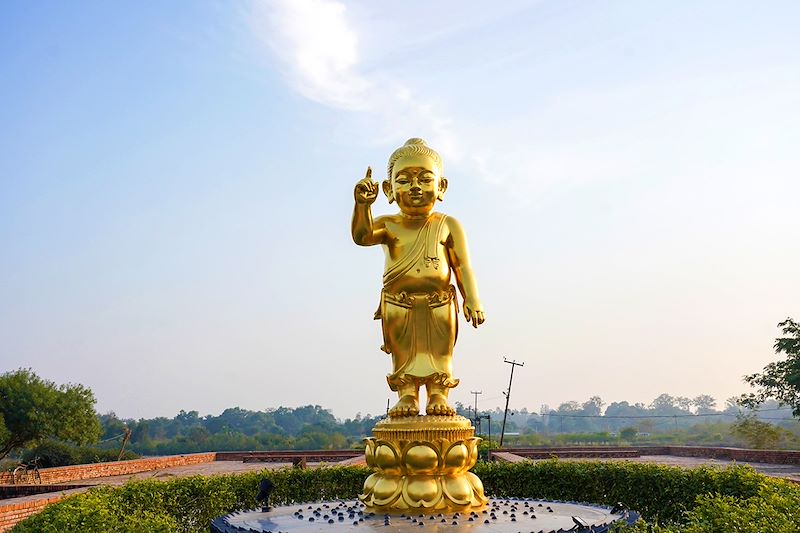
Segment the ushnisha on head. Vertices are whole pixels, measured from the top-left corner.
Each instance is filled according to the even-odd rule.
[[[443,175],[443,164],[440,155],[419,138],[410,138],[404,145],[393,152],[389,159],[387,170],[388,178],[382,184],[382,188],[390,203],[396,201],[403,212],[407,214],[420,215],[430,213],[436,200],[443,200],[447,185],[447,180]]]
[[[430,157],[435,163],[439,174],[443,176],[443,164],[440,156],[436,151],[429,147],[423,139],[419,138],[410,138],[399,148],[393,152],[388,161],[387,174],[388,179],[392,179],[393,175],[393,170],[396,162],[401,158],[405,156],[420,155]]]

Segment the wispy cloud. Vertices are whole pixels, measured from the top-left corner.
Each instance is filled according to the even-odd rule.
[[[349,110],[367,110],[371,103],[366,96],[372,89],[369,82],[358,73],[358,36],[348,23],[346,9],[342,3],[330,0],[275,0],[256,4],[253,19],[255,33],[272,51],[281,64],[291,85],[299,92],[308,98],[326,105]]]
[[[420,98],[414,87],[398,82],[379,69],[371,68],[367,77],[359,48],[359,35],[344,3],[334,0],[270,0],[257,3],[249,15],[254,33],[268,47],[280,66],[287,81],[295,91],[314,101],[336,109],[368,113],[376,118],[372,123],[380,125],[380,129],[370,128],[370,137],[380,142],[388,141],[397,142],[398,132],[406,132],[411,125],[424,125],[430,142],[450,158],[458,158],[461,153],[448,117],[436,109],[432,103]]]
[[[404,25],[359,5],[351,9],[339,0],[261,0],[247,15],[256,36],[264,42],[289,85],[300,94],[323,105],[352,114],[355,131],[363,131],[362,143],[394,144],[409,136],[425,136],[445,157],[446,169],[472,174],[524,204],[593,184],[635,179],[651,179],[660,174],[702,174],[705,159],[734,142],[735,120],[753,103],[753,94],[773,92],[760,87],[733,95],[726,88],[732,83],[742,86],[742,73],[713,72],[707,80],[691,72],[680,78],[673,73],[663,79],[649,71],[620,75],[610,84],[601,75],[598,86],[584,86],[584,79],[590,79],[599,51],[553,34],[521,41],[486,28],[478,13],[459,25],[446,9],[431,8],[414,32],[404,32]],[[519,6],[494,16],[503,18],[494,28],[514,24]],[[537,59],[535,70],[519,56],[520,45]],[[519,68],[498,68],[495,61],[512,56]],[[722,131],[702,131],[703,124],[731,124]],[[488,104],[497,108],[497,117],[478,112]],[[616,59],[612,44],[602,52]],[[728,95],[724,106],[719,105],[722,94]]]
[[[522,116],[511,129],[508,124],[474,124],[467,120],[459,120],[435,104],[447,100],[447,96],[422,86],[414,86],[413,79],[398,80],[397,72],[378,61],[364,59],[361,45],[373,35],[360,35],[356,28],[363,26],[341,1],[335,0],[267,0],[257,3],[248,15],[255,34],[268,48],[290,86],[300,94],[316,102],[333,108],[362,114],[364,122],[370,124],[368,142],[397,143],[401,136],[423,136],[442,153],[448,166],[467,169],[490,184],[507,188],[509,193],[524,203],[541,192],[569,184],[574,185],[601,170],[604,177],[614,173],[606,154],[596,154],[598,158],[577,160],[564,146],[532,144],[530,137],[541,125],[526,124]],[[397,57],[398,49],[417,50],[421,41],[430,44],[430,33],[422,32],[391,52]]]

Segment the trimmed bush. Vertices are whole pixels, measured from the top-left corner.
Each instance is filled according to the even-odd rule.
[[[59,533],[70,531],[85,533],[125,533],[181,531],[188,532],[208,532],[211,519],[238,510],[256,507],[255,497],[260,480],[268,476],[276,486],[270,502],[275,505],[283,505],[302,501],[352,499],[359,493],[369,472],[367,468],[351,467],[330,467],[332,468],[268,470],[241,474],[209,477],[198,476],[174,479],[166,482],[151,480],[130,482],[121,487],[99,487],[49,506],[40,513],[20,523],[13,529],[13,533]]]
[[[684,512],[693,507],[698,495],[714,493],[739,498],[748,498],[756,495],[760,487],[768,478],[747,467],[734,467],[723,469],[701,467],[689,469],[650,464],[606,462],[581,462],[550,460],[533,463],[525,462],[512,464],[496,463],[479,463],[473,471],[483,481],[487,494],[499,497],[511,496],[586,502],[611,505],[621,501],[630,509],[638,511],[647,521],[664,522],[676,522],[682,519]]]
[[[702,533],[719,531],[732,532],[753,532],[794,533],[800,531],[800,490],[788,490],[776,484],[764,484],[756,497],[749,498],[742,501],[732,497],[717,494],[699,496],[696,507],[687,513],[688,525],[684,531],[688,533]]]
[[[800,487],[764,476],[747,467],[685,469],[655,465],[631,463],[573,462],[552,460],[533,463],[479,463],[473,471],[483,480],[488,495],[499,497],[524,497],[611,504],[619,501],[640,512],[645,520],[631,527],[620,527],[619,531],[665,533],[795,533],[800,530]],[[271,503],[281,505],[308,501],[355,499],[370,471],[363,467],[332,467],[328,468],[270,470],[225,476],[181,478],[169,481],[133,481],[120,488],[103,487],[65,499],[18,525],[12,533],[79,531],[83,533],[160,531],[207,532],[211,519],[237,510],[256,507],[255,497],[260,479],[268,476],[276,486]]]
[[[629,508],[640,512],[644,520],[632,527],[619,527],[618,531],[645,533],[795,533],[800,532],[800,486],[759,474],[750,467],[735,466],[722,469],[703,467],[688,469],[649,464],[631,463],[575,462],[552,460],[534,463],[526,462],[513,464],[481,463],[473,471],[483,480],[487,493],[496,496],[512,496],[587,502],[611,505],[621,501]]]

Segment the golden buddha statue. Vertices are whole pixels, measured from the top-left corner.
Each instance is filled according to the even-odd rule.
[[[367,479],[359,499],[372,509],[388,512],[404,512],[410,508],[428,511],[479,509],[487,502],[480,479],[468,470],[477,462],[479,441],[469,420],[457,415],[447,401],[449,390],[459,384],[453,376],[452,357],[457,335],[457,295],[450,279],[453,275],[461,293],[466,320],[476,327],[484,322],[484,315],[470,262],[465,233],[456,219],[433,210],[437,200],[442,201],[447,188],[441,157],[421,139],[411,138],[389,158],[387,179],[381,185],[390,203],[397,202],[400,213],[372,218],[371,207],[378,195],[378,184],[371,179],[371,168],[355,187],[355,204],[351,227],[353,240],[361,246],[382,245],[385,253],[385,266],[380,304],[374,318],[381,320],[384,343],[381,349],[392,356],[393,369],[387,378],[390,389],[397,392],[399,399],[386,418],[373,427],[373,437],[365,439],[366,463],[375,471]],[[426,415],[419,416],[419,388],[424,385],[427,393]]]
[[[396,202],[401,210],[397,214],[372,218],[371,207],[378,195],[378,185],[371,179],[371,168],[367,169],[366,177],[355,185],[355,203],[351,229],[354,243],[364,246],[382,244],[385,254],[385,268],[380,306],[374,317],[381,320],[384,342],[382,350],[392,355],[393,371],[387,378],[390,389],[398,393],[399,401],[389,412],[389,417],[414,416],[419,413],[419,387],[425,384],[427,395],[426,413],[430,415],[454,415],[455,411],[447,402],[448,390],[458,384],[452,373],[452,355],[457,336],[457,305],[455,288],[449,283],[453,274],[464,301],[463,307],[466,320],[476,327],[485,321],[470,260],[465,233],[456,219],[434,211],[436,200],[442,201],[449,182],[443,175],[442,158],[421,139],[413,137],[391,155],[388,166],[388,179],[383,182],[382,188],[390,203]]]

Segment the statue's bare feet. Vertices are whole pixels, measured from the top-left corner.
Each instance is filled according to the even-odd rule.
[[[445,396],[441,394],[435,393],[429,395],[428,402],[426,408],[426,413],[429,415],[436,415],[451,416],[455,414],[455,410],[449,405]]]
[[[419,414],[419,405],[416,397],[409,395],[404,395],[399,400],[396,405],[389,410],[389,416],[392,417],[411,416],[415,416]]]

